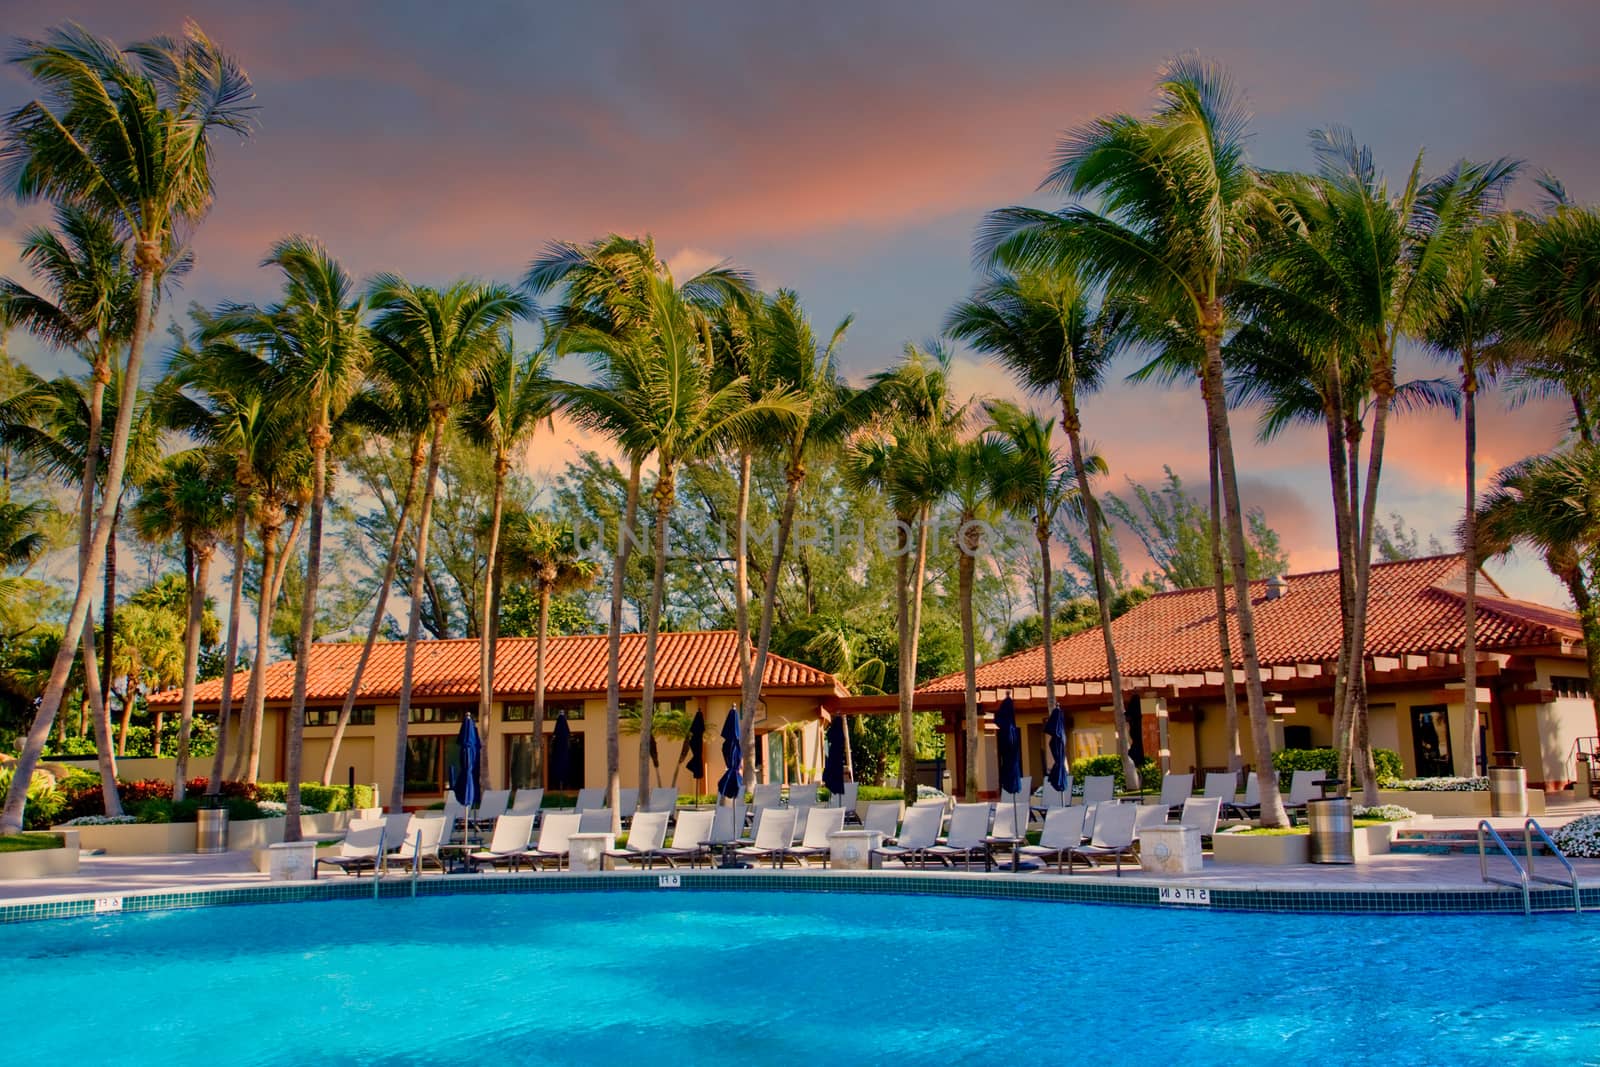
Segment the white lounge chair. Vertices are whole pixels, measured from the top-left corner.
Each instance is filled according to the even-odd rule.
[[[1102,805],[1097,809],[1093,834],[1090,844],[1069,849],[1067,860],[1067,870],[1070,875],[1076,858],[1084,858],[1091,867],[1100,858],[1110,856],[1115,858],[1118,878],[1123,856],[1130,854],[1133,848],[1136,818],[1140,806],[1129,804]]]
[[[1019,856],[1034,858],[1044,861],[1054,859],[1060,872],[1066,859],[1068,851],[1082,844],[1084,822],[1088,808],[1081,806],[1051,808],[1046,816],[1039,843],[1035,845],[1023,845],[1017,849]]]
[[[1252,818],[1259,810],[1260,803],[1258,775],[1254,772],[1250,772],[1247,778],[1246,786],[1242,796],[1225,801],[1223,806],[1226,813],[1231,817]]]
[[[1029,805],[1025,802],[1002,801],[994,805],[993,816],[993,837],[998,838],[1018,838],[1026,836],[1029,823]],[[1010,795],[1002,793],[1003,797]]]
[[[512,791],[506,789],[486,790],[483,794],[475,814],[475,824],[487,824],[492,822],[507,811]]]
[[[493,834],[487,847],[468,854],[467,859],[475,866],[487,864],[492,867],[502,863],[510,864],[514,872],[531,844],[535,819],[534,814],[502,814],[495,822]]]
[[[1115,799],[1115,777],[1110,775],[1087,777],[1084,782],[1083,800],[1086,806]]]
[[[1170,812],[1181,808],[1183,801],[1193,794],[1194,773],[1184,773],[1182,774],[1168,774],[1162,780],[1161,790],[1158,805],[1163,806]]]
[[[859,797],[859,784],[852,781],[845,783],[842,793],[830,794],[829,805],[843,808],[846,813],[846,822],[860,822],[856,811]]]
[[[881,846],[875,854],[891,859],[898,859],[907,867],[913,858],[920,858],[925,866],[927,851],[935,845],[943,823],[944,808],[942,804],[917,804],[906,810],[904,820],[894,844]]]
[[[637,812],[633,817],[626,841],[622,847],[606,850],[602,855],[633,864],[641,864],[647,869],[652,868],[664,845],[670,812]]]
[[[1041,787],[1041,802],[1038,806],[1047,814],[1049,810],[1058,807],[1070,806],[1072,801],[1073,777],[1067,774],[1065,782],[1065,791],[1058,791],[1046,780]]]
[[[1136,841],[1141,831],[1149,827],[1163,826],[1167,824],[1169,819],[1169,810],[1165,805],[1158,804],[1154,805],[1130,805],[1136,808],[1134,835]]]
[[[1215,797],[1191,797],[1184,802],[1181,818],[1181,825],[1198,829],[1203,839],[1214,836],[1219,822],[1222,799]]]
[[[884,843],[893,843],[898,832],[902,806],[898,801],[870,802],[862,819],[862,827],[866,830],[875,830],[882,833]]]
[[[926,855],[937,858],[949,865],[959,858],[969,869],[973,858],[987,854],[986,839],[989,835],[991,812],[988,802],[958,803],[951,815],[949,831],[944,839],[926,850]],[[1016,804],[1010,806],[1014,812]]]
[[[322,864],[336,866],[348,874],[359,874],[362,870],[371,869],[375,876],[382,857],[386,823],[384,819],[351,819],[344,839],[339,843],[337,855],[318,856],[314,861],[313,876],[314,881]]]
[[[671,867],[682,861],[687,861],[692,869],[699,859],[709,855],[709,846],[713,840],[713,830],[716,812],[712,810],[679,812],[673,831],[670,845],[664,845],[656,852]]]
[[[815,806],[818,802],[819,794],[817,784],[818,783],[792,783],[788,788],[788,797],[787,802],[789,806],[803,810]]]
[[[524,858],[528,859],[535,868],[541,867],[545,861],[554,861],[557,869],[568,859],[570,851],[570,837],[579,830],[583,814],[573,811],[553,811],[544,817],[536,845],[524,852]]]
[[[466,816],[466,809],[460,803],[452,792],[447,792],[445,796],[443,811],[444,826],[442,843],[449,843],[454,840],[458,827],[463,826]],[[424,813],[430,817],[432,813]]]
[[[753,808],[775,807],[781,804],[783,787],[782,783],[758,783],[751,786],[751,804]]]
[[[799,866],[805,866],[808,859],[822,857],[825,866],[831,854],[830,835],[843,829],[845,809],[818,806],[807,809],[803,835],[798,846],[790,849],[787,856],[795,858]]]
[[[711,844],[724,845],[736,842],[742,832],[746,819],[746,803],[741,799],[731,804],[719,804],[715,809],[711,836],[709,840]]]
[[[648,811],[655,813],[664,812],[670,814],[674,812],[677,806],[678,792],[677,788],[658,788],[652,790]]]
[[[780,867],[792,845],[797,812],[787,808],[765,808],[758,814],[753,843],[737,849],[737,856],[753,861],[768,857],[773,867]]]
[[[1232,772],[1224,771],[1220,772],[1208,772],[1205,777],[1201,796],[1219,798],[1225,802],[1231,802],[1236,795],[1238,784],[1237,775]]]
[[[578,832],[583,833],[607,833],[611,831],[613,826],[612,809],[603,807],[594,809],[588,809],[580,812],[580,822]]]
[[[537,816],[540,810],[545,790],[541,788],[519,788],[516,792],[514,799],[508,809],[508,813],[520,815],[529,814]]]
[[[580,812],[596,808],[601,808],[607,805],[606,787],[586,787],[579,790],[575,804],[575,810]]]
[[[399,842],[395,851],[389,853],[385,861],[385,867],[395,864],[420,870],[423,865],[431,862],[443,871],[444,867],[440,855],[440,846],[446,835],[447,819],[432,816],[414,817],[407,826],[407,836]]]
[[[1003,789],[1000,791],[999,804],[1022,804],[1026,806],[1030,805],[1032,794],[1032,776],[1022,776],[1020,780],[1020,788],[1018,792],[1011,793]]]
[[[619,788],[619,803],[621,816],[624,821],[630,820],[637,811],[639,790],[635,787]]]
[[[1323,793],[1320,784],[1328,774],[1324,770],[1297,770],[1293,772],[1289,793],[1284,805],[1290,808],[1304,808],[1308,801],[1322,797]]]

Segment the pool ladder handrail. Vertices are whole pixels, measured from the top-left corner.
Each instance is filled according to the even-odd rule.
[[[1528,880],[1572,888],[1574,913],[1582,913],[1581,897],[1575,869],[1568,859],[1540,824],[1534,818],[1528,817],[1523,829]],[[1567,871],[1566,879],[1536,874],[1534,868],[1533,836],[1536,832],[1544,844]]]
[[[1479,820],[1477,831],[1481,878],[1483,882],[1497,884],[1521,890],[1525,915],[1531,915],[1531,898],[1528,872],[1499,833],[1494,828],[1487,819]],[[1486,845],[1488,839],[1492,839],[1498,848],[1512,864],[1518,875],[1517,881],[1488,874]]]

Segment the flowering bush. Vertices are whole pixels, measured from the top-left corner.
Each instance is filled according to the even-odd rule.
[[[1466,792],[1489,791],[1488,777],[1431,777],[1433,778],[1391,779],[1379,783],[1385,788],[1401,790],[1456,792]]]
[[[96,815],[85,815],[68,820],[60,825],[69,826],[91,826],[132,824],[138,821],[136,817],[129,815],[116,816]]]
[[[1551,833],[1551,838],[1564,854],[1573,857],[1600,858],[1600,815],[1587,815],[1571,821]]]
[[[1357,818],[1377,820],[1386,822],[1401,821],[1416,817],[1417,813],[1400,805],[1389,804],[1370,807],[1357,806],[1353,807],[1353,817]]]
[[[273,816],[286,815],[287,805],[283,802],[266,800],[257,802],[257,806],[263,813]],[[312,806],[301,804],[301,815],[308,815],[321,814],[322,810]]]

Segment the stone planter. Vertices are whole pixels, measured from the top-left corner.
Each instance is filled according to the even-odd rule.
[[[1236,864],[1270,866],[1309,864],[1309,834],[1263,835],[1228,833],[1218,833],[1213,838],[1213,859],[1220,864]],[[1358,863],[1372,856],[1390,852],[1394,831],[1407,823],[1385,823],[1354,828],[1352,841],[1354,858]]]
[[[76,831],[82,848],[102,851],[108,855],[144,855],[194,853],[196,845],[196,825],[192,823],[132,823],[54,828]],[[277,818],[231,822],[228,833],[228,851],[255,850],[282,841],[285,819]]]
[[[69,831],[52,835],[65,840],[62,848],[6,853],[0,853],[0,882],[11,880],[49,878],[76,875],[79,871],[79,848],[74,834]]]
[[[1476,791],[1379,790],[1380,804],[1395,804],[1421,814],[1447,818],[1489,818],[1491,813],[1490,792]],[[1530,789],[1526,791],[1529,815],[1537,816],[1545,814],[1545,796],[1541,790]]]

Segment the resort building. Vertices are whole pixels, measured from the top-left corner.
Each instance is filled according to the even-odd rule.
[[[569,788],[605,785],[607,636],[550,637],[546,647],[546,705],[542,739],[534,739],[532,725],[536,639],[501,638],[496,648],[493,713],[478,726],[485,743],[483,762],[486,788],[545,785],[532,779],[532,745],[549,745],[557,717],[564,713],[571,731]],[[660,773],[652,783],[685,792],[712,791],[723,770],[719,734],[727,714],[740,700],[737,635],[731,631],[661,633],[657,649],[656,707],[706,716],[705,773],[698,784],[677,763],[683,743],[658,734]],[[461,721],[479,705],[479,642],[475,639],[421,641],[417,649],[406,749],[406,807],[425,807],[443,797]],[[821,709],[846,694],[832,675],[781,656],[768,655],[756,718],[758,776],[771,761],[775,779],[784,760],[794,771],[821,768]],[[352,768],[357,782],[375,783],[386,793],[392,780],[405,643],[385,642],[375,645],[338,758],[336,782],[343,782]],[[324,764],[339,711],[351,683],[362,645],[329,643],[313,645],[305,715],[303,768],[313,780]],[[293,694],[295,662],[282,660],[267,667],[260,779],[282,780],[287,719]],[[641,701],[644,634],[626,634],[621,638],[620,689],[625,710]],[[623,787],[638,785],[637,736],[624,733],[620,772]],[[195,711],[214,716],[220,703],[220,678],[198,686]],[[181,693],[171,689],[150,698],[151,707],[177,708]],[[241,705],[249,674],[239,674],[234,681],[235,713]],[[229,752],[238,752],[237,735],[230,735]]]
[[[1575,780],[1577,741],[1596,734],[1579,621],[1572,612],[1510,598],[1481,571],[1477,592],[1477,691],[1470,711],[1462,680],[1464,558],[1448,555],[1373,566],[1365,660],[1372,745],[1397,751],[1409,777],[1482,774],[1463,762],[1468,730],[1478,730],[1480,754],[1518,750],[1531,787],[1558,790]],[[1201,587],[1158,594],[1112,622],[1136,754],[1160,759],[1177,771],[1225,770],[1229,754],[1214,590]],[[1314,748],[1332,744],[1332,690],[1341,634],[1337,571],[1324,571],[1251,582],[1251,600],[1275,747]],[[1095,628],[1055,641],[1053,692],[1067,716],[1071,758],[1117,751],[1102,633]],[[1040,783],[1047,760],[1043,724],[1052,685],[1045,680],[1042,646],[982,664],[975,673],[981,712],[989,713],[1006,697],[1014,699],[1024,739],[1024,773]],[[964,672],[928,681],[915,695],[918,711],[943,711],[954,784],[964,781]],[[1236,670],[1241,751],[1246,762],[1252,754],[1243,672]],[[851,713],[893,713],[894,697],[849,698],[842,706]],[[992,730],[981,755],[980,779],[989,792],[995,788]],[[1229,621],[1234,661],[1241,649],[1236,622]]]

